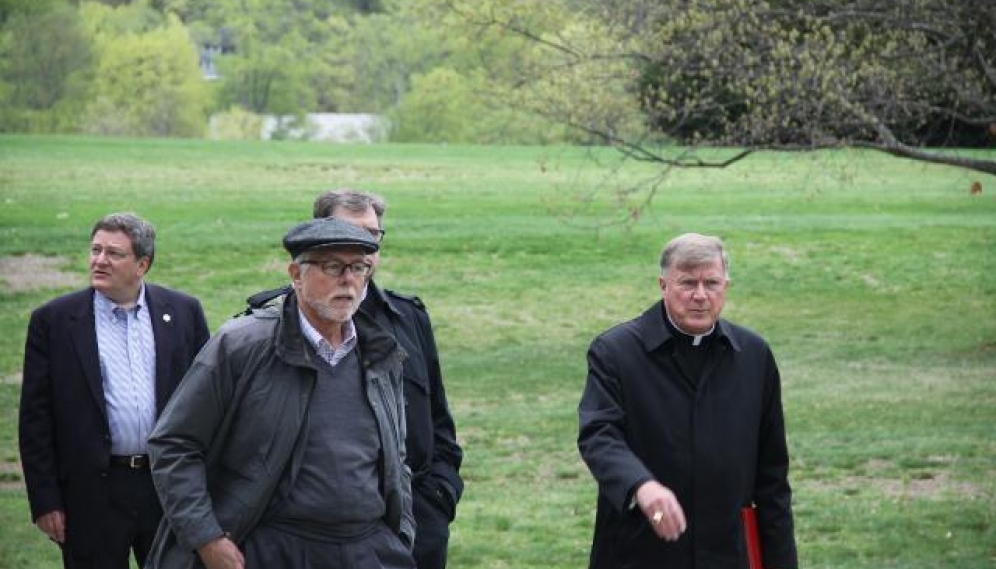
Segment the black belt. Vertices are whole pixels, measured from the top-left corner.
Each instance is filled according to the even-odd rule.
[[[137,455],[110,455],[110,465],[126,467],[132,469],[148,469],[150,464],[149,456],[144,454]]]

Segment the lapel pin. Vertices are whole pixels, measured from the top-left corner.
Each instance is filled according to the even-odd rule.
[[[168,314],[164,314],[162,317],[163,321],[167,323],[169,323],[171,320],[171,316]]]

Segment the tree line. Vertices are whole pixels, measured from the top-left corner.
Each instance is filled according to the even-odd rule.
[[[593,143],[614,145],[630,157],[671,166],[723,166],[757,149],[801,150],[853,146],[996,173],[994,161],[936,152],[945,147],[996,147],[996,3],[986,0],[549,0],[109,0],[0,0],[0,132],[75,132],[161,136],[204,136],[207,115],[226,117],[235,134],[260,114],[297,115],[308,112],[363,112],[386,115],[393,124],[391,140],[460,143]],[[686,147],[719,146],[743,149],[724,162],[708,163],[686,150],[674,156],[663,149],[677,142]],[[218,77],[207,81],[197,61],[208,54]]]
[[[567,131],[497,98],[496,81],[511,85],[516,55],[530,49],[527,41],[501,30],[473,30],[443,2],[432,0],[219,0],[196,2],[189,0],[80,1],[58,0],[0,0],[0,132],[15,132],[204,137],[209,114],[218,116],[230,136],[258,137],[258,115],[292,116],[318,112],[373,113],[387,116],[393,123],[392,141],[507,143],[542,143],[571,141]],[[202,57],[211,63],[217,79],[205,79]]]

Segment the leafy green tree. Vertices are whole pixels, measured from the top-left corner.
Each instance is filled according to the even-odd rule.
[[[490,83],[483,70],[478,68],[466,74],[447,67],[438,66],[424,74],[417,74],[412,79],[412,86],[399,103],[389,114],[395,127],[392,139],[404,142],[471,143],[488,144],[540,144],[562,140],[565,134],[562,128],[530,113],[524,113],[501,103],[495,90],[500,88]]]
[[[0,30],[0,130],[9,131],[49,132],[74,130],[85,97],[93,62],[91,43],[80,23],[75,9],[67,5],[54,4],[46,11],[31,10],[12,14]]]
[[[413,86],[396,110],[393,117],[396,124],[395,138],[400,141],[463,143],[476,140],[479,135],[480,122],[476,120],[481,116],[480,104],[473,97],[473,87],[470,80],[454,70],[442,67],[437,67],[423,75],[416,75],[413,79]]]
[[[331,15],[323,20],[316,20],[315,25],[321,28],[310,35],[316,42],[308,47],[310,55],[306,80],[313,93],[314,108],[315,112],[345,112],[350,110],[350,94],[356,82],[355,70],[349,63],[349,54],[352,47],[348,43],[352,26],[351,22],[345,17],[337,15]]]
[[[162,27],[166,22],[165,17],[151,7],[148,0],[134,0],[128,3],[119,4],[90,1],[80,2],[79,11],[81,22],[91,35],[95,37],[120,35],[128,33],[141,34]]]
[[[531,39],[547,54],[539,59],[556,65],[523,68],[524,97],[539,112],[614,145],[632,157],[671,166],[723,166],[760,149],[803,150],[851,146],[872,149],[911,159],[948,164],[996,174],[996,161],[923,148],[956,145],[973,139],[984,146],[996,144],[991,125],[996,123],[996,4],[988,0],[890,0],[569,0],[545,2],[572,12],[571,33],[537,27],[508,7],[530,9],[521,2],[490,0],[475,2],[452,1],[453,7],[478,16],[478,23]],[[744,149],[727,160],[709,163],[685,148],[675,155],[659,144],[671,140],[694,146],[732,146]],[[625,95],[635,102],[634,112],[602,112],[601,90]],[[543,89],[543,85],[560,85],[560,89]],[[635,133],[629,127],[643,123]]]
[[[389,4],[384,13],[354,19],[346,43],[353,77],[347,111],[387,113],[395,124],[394,139],[408,141],[437,141],[491,143],[537,143],[560,140],[565,130],[505,102],[521,67],[535,49],[531,43],[516,35],[474,28],[444,0],[418,0]]]
[[[163,14],[171,13],[176,15],[188,25],[194,22],[203,22],[217,29],[234,25],[239,21],[256,21],[264,18],[272,20],[291,19],[300,23],[309,20],[323,20],[331,16],[344,16],[382,12],[385,8],[385,2],[378,0],[213,0],[209,1],[193,0],[151,0],[151,5]]]
[[[349,81],[342,74],[340,41],[347,25],[342,14],[353,11],[330,2],[293,3],[286,0],[254,0],[246,3],[241,10],[218,10],[206,15],[204,22],[218,33],[216,43],[221,44],[223,34],[227,52],[219,57],[217,64],[220,76],[220,106],[224,108],[239,105],[252,112],[282,115],[334,110],[341,105],[342,91],[337,87]]]
[[[416,2],[401,5],[390,12],[352,18],[341,45],[342,59],[339,63],[349,69],[346,75],[352,79],[341,107],[346,112],[386,112],[398,105],[411,86],[411,79],[414,75],[427,72],[444,59],[446,48],[445,39],[438,29],[434,29],[413,13]]]
[[[220,58],[218,64],[221,81],[220,96],[221,104],[226,106],[239,105],[252,112],[282,115],[289,114],[299,114],[313,108],[314,96],[307,83],[307,67],[297,56],[294,50],[286,45],[268,45],[255,41],[242,41],[238,53]]]
[[[216,59],[219,72],[220,109],[239,105],[253,112],[277,114],[301,114],[307,112],[332,112],[346,109],[353,78],[348,39],[354,20],[365,14],[380,11],[380,2],[355,2],[347,0],[220,0],[212,2],[191,2],[187,0],[160,0],[163,11],[179,14],[193,31],[199,44],[222,47],[223,53]]]
[[[98,35],[97,42],[100,59],[93,88],[92,100],[88,107],[84,127],[87,132],[105,134],[194,137],[202,136],[206,123],[206,111],[210,101],[210,93],[201,75],[196,52],[185,27],[174,17],[169,17],[163,26],[141,33],[126,32],[122,34],[103,33]]]
[[[161,25],[166,13],[180,17],[198,46],[210,46],[222,52],[214,55],[219,79],[212,84],[217,95],[211,110],[240,108],[255,114],[300,115],[309,112],[369,112],[391,115],[400,127],[397,134],[407,140],[463,140],[481,142],[540,142],[558,138],[566,130],[546,125],[513,106],[499,104],[518,77],[518,66],[530,57],[523,52],[536,51],[530,43],[517,35],[475,29],[451,11],[445,0],[387,0],[372,2],[349,0],[215,0],[206,3],[189,0],[145,0],[112,10],[88,8],[88,26],[94,35],[144,34]],[[439,82],[454,90],[451,98],[434,86]]]
[[[7,19],[17,14],[24,15],[36,14],[46,12],[60,6],[66,5],[65,0],[0,0],[0,25],[7,21]]]

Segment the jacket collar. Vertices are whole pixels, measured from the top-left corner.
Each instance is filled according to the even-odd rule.
[[[298,313],[298,305],[295,292],[291,291],[283,302],[278,316],[277,335],[275,346],[277,355],[289,363],[313,368],[316,366],[307,347],[307,340],[301,330]],[[372,317],[361,311],[357,311],[352,318],[356,331],[359,349],[366,367],[397,357],[400,361],[404,354],[394,337],[380,326]],[[271,309],[275,312],[276,308]]]
[[[357,330],[358,344],[364,365],[368,368],[377,364],[389,364],[396,360],[399,365],[406,355],[394,336],[376,321],[374,317],[362,311],[357,311],[353,318],[354,324]]]
[[[639,336],[644,345],[644,349],[649,352],[656,350],[675,338],[665,323],[665,308],[662,300],[654,304],[635,320],[639,331]],[[735,351],[740,351],[740,347],[735,337],[731,334],[730,325],[726,320],[721,318],[717,321],[715,333],[718,339],[727,342]]]
[[[368,285],[367,290],[367,295],[360,308],[377,307],[383,307],[392,313],[396,316],[400,317],[402,313],[394,304],[386,293],[371,280]],[[375,314],[378,310],[366,310]]]

